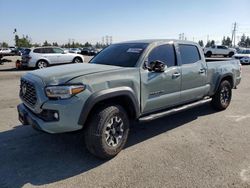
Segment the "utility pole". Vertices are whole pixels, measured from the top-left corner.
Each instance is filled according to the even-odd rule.
[[[233,23],[232,38],[233,39],[231,39],[233,47],[235,47],[236,35],[237,27],[237,23],[235,23],[237,22]]]

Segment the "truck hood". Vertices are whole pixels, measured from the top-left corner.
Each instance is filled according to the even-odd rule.
[[[122,67],[105,65],[93,64],[84,63],[80,63],[78,64],[72,64],[59,66],[51,67],[43,69],[33,71],[29,73],[38,77],[47,85],[54,85],[63,84],[72,79],[76,77],[97,73],[101,72],[114,70],[123,68]]]

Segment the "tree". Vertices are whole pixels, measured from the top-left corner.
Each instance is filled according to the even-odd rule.
[[[58,46],[58,43],[57,42],[53,42],[52,45],[53,46]]]
[[[227,36],[227,39],[224,35],[222,42],[222,45],[231,46],[232,46],[232,42],[230,38],[230,37]]]
[[[245,41],[246,41],[246,47],[249,48],[250,46],[250,39],[248,35]]]
[[[51,46],[50,42],[49,44],[47,40],[46,39],[42,46]]]
[[[215,45],[215,41],[213,39],[211,42],[211,46],[214,46]]]
[[[36,43],[32,44],[33,47],[40,47],[40,44]]]
[[[84,47],[92,47],[92,45],[88,42],[87,41],[84,45]]]
[[[211,43],[212,42],[208,41],[205,47],[211,47]]]
[[[201,41],[198,41],[198,42],[201,47],[205,47],[204,46],[203,40],[199,40]]]
[[[241,37],[241,38],[238,44],[240,47],[247,47],[247,42],[246,44],[247,40],[246,42],[247,38],[245,34],[244,33]]]
[[[8,47],[8,43],[4,42],[2,42],[1,44],[0,42],[0,47],[7,48]]]
[[[30,48],[32,46],[31,41],[31,40],[28,35],[24,36],[21,38],[17,35],[15,35],[15,46],[18,47],[25,47]]]

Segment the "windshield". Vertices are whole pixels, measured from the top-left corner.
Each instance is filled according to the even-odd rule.
[[[145,49],[148,45],[147,43],[124,43],[122,44],[115,44],[108,47],[102,51],[96,56],[92,59],[90,63],[97,64],[111,65],[115,66],[128,67],[134,67],[139,59],[139,58]]]

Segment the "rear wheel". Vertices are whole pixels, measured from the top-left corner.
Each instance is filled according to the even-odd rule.
[[[222,81],[215,95],[213,96],[212,101],[212,106],[217,110],[225,110],[229,105],[231,101],[232,94],[232,90],[231,85],[228,80],[223,80],[225,81]]]
[[[231,52],[227,55],[230,57],[232,57],[234,54],[234,52]]]
[[[209,51],[205,54],[207,58],[208,57],[211,57],[212,56],[212,52],[210,51]]]
[[[37,68],[40,69],[47,68],[48,67],[48,63],[44,60],[39,60],[37,63]]]
[[[77,57],[73,59],[73,63],[82,63],[83,62],[81,58],[79,57]]]
[[[117,155],[122,149],[126,143],[129,131],[129,120],[126,112],[121,106],[117,105],[113,105],[111,106],[107,106],[103,108],[98,109],[94,112],[87,125],[87,129],[85,131],[85,143],[87,148],[91,153],[99,158],[105,159],[109,159]]]

